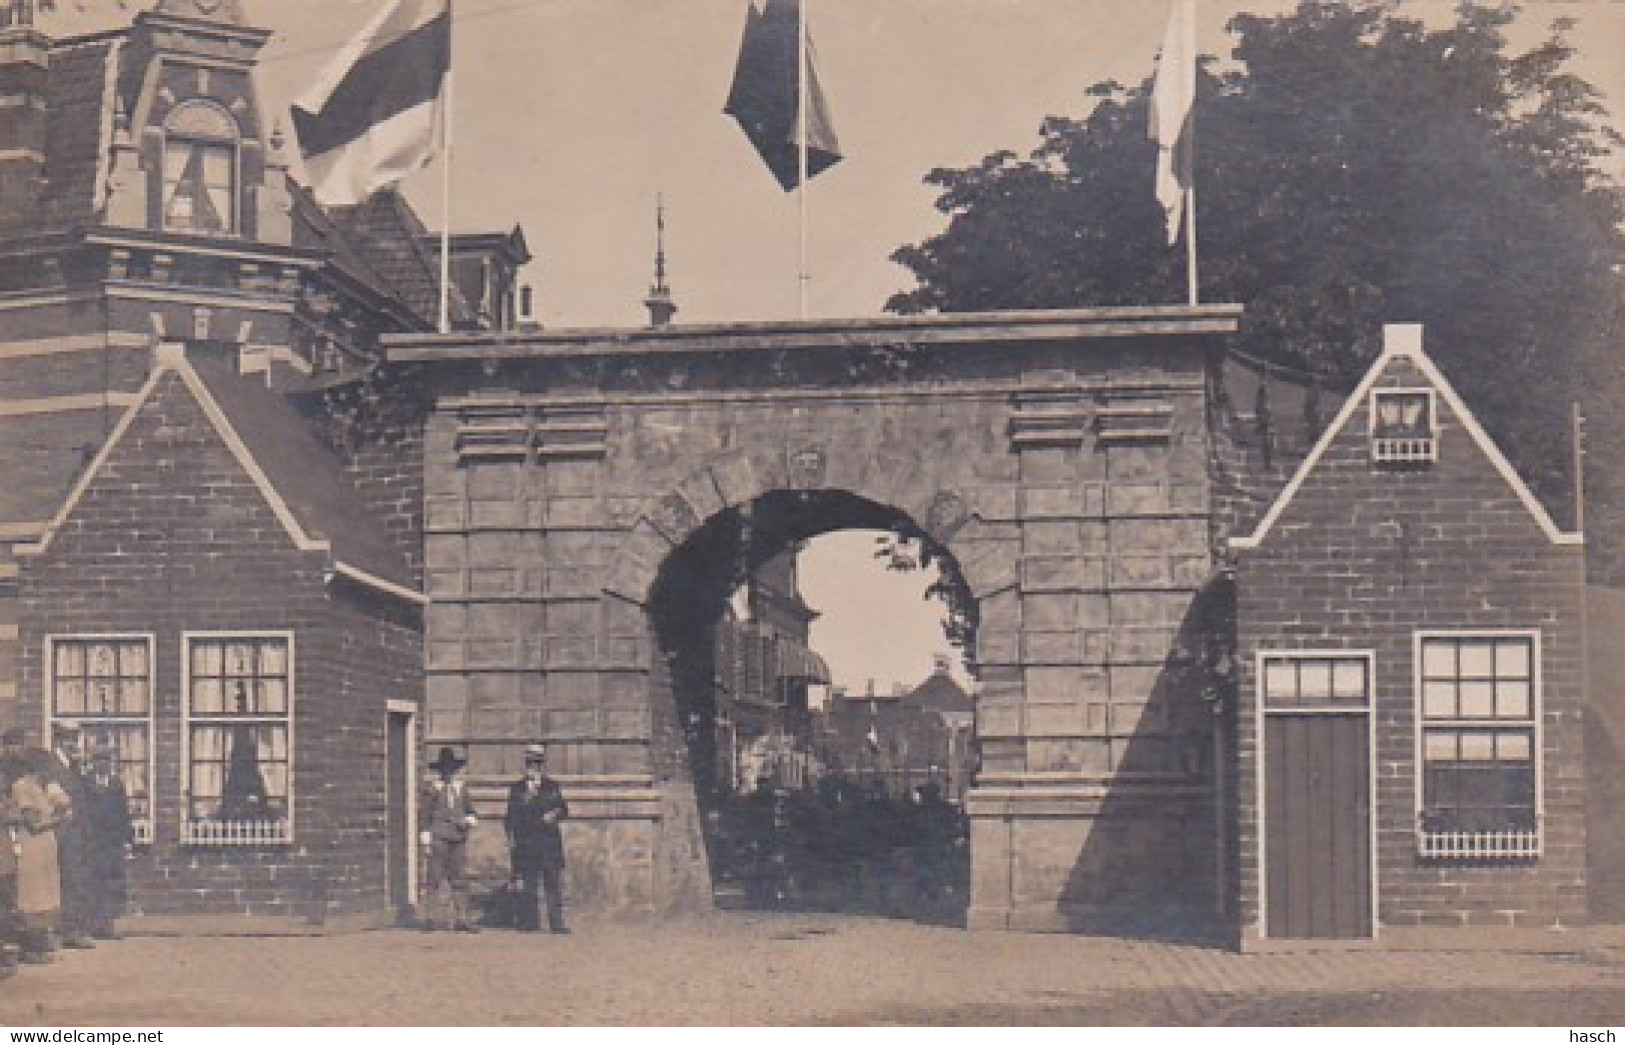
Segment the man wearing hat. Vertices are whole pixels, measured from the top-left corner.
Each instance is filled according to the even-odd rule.
[[[427,851],[426,883],[428,891],[424,929],[444,927],[466,932],[479,932],[472,918],[467,868],[467,844],[469,835],[478,820],[462,770],[466,763],[449,747],[443,747],[429,767],[435,774],[421,803],[421,841]],[[444,918],[443,893],[450,893],[450,918]]]
[[[87,949],[93,946],[89,935],[95,883],[90,868],[92,840],[84,813],[88,805],[88,791],[81,745],[81,732],[77,723],[60,721],[52,724],[52,750],[48,779],[59,787],[68,798],[68,809],[56,830],[61,902],[59,925],[62,946],[71,949]]]
[[[568,808],[559,785],[546,772],[547,753],[545,745],[535,742],[525,748],[525,774],[510,787],[505,826],[510,851],[512,875],[521,888],[516,926],[522,931],[540,931],[538,885],[545,892],[549,929],[556,934],[568,933],[563,914],[562,879],[565,861],[560,822],[568,816]]]
[[[86,780],[85,804],[81,818],[88,838],[87,854],[88,876],[91,888],[86,925],[91,936],[98,939],[116,939],[116,919],[122,914],[127,901],[127,864],[134,841],[134,830],[127,791],[119,775],[117,749],[111,742],[104,740],[92,748]]]

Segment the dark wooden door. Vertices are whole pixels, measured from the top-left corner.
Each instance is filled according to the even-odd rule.
[[[1265,879],[1268,936],[1275,938],[1363,938],[1372,936],[1368,714],[1266,714],[1265,789],[1266,812]]]
[[[411,780],[413,717],[411,713],[389,712],[387,728],[387,756],[386,805],[387,827],[386,871],[390,907],[400,914],[411,908],[411,865],[415,855],[413,826],[411,822]]]

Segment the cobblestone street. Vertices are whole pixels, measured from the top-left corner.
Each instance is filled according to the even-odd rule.
[[[582,924],[570,938],[489,931],[477,936],[382,932],[323,937],[135,938],[112,942],[43,967],[26,967],[0,985],[0,1023],[9,1026],[306,1024],[505,1025],[546,1024],[1329,1024],[1625,1024],[1625,936],[1584,930],[1536,941],[1540,951],[1328,951],[1245,955],[1193,946],[1099,938],[978,933],[880,920],[830,916],[721,914],[642,927],[626,924]]]

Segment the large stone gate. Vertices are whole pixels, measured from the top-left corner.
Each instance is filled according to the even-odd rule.
[[[387,359],[433,394],[424,443],[424,572],[428,593],[428,743],[467,744],[477,784],[516,774],[524,741],[549,738],[572,803],[571,884],[577,903],[654,911],[710,901],[705,849],[671,673],[647,607],[666,563],[714,518],[786,491],[838,492],[919,525],[956,559],[978,608],[980,772],[971,795],[974,927],[1073,928],[1210,907],[1222,865],[1211,721],[1192,667],[1191,613],[1213,572],[1208,388],[1225,335],[1237,327],[1238,307],[1202,306],[390,339]]]

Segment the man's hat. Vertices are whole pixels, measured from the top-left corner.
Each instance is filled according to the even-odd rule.
[[[467,762],[458,756],[452,747],[446,746],[441,748],[435,761],[429,763],[429,768],[438,772],[444,772],[463,767]]]
[[[547,756],[547,750],[545,744],[539,743],[529,743],[524,750],[524,758],[527,763],[532,762],[544,761]]]

